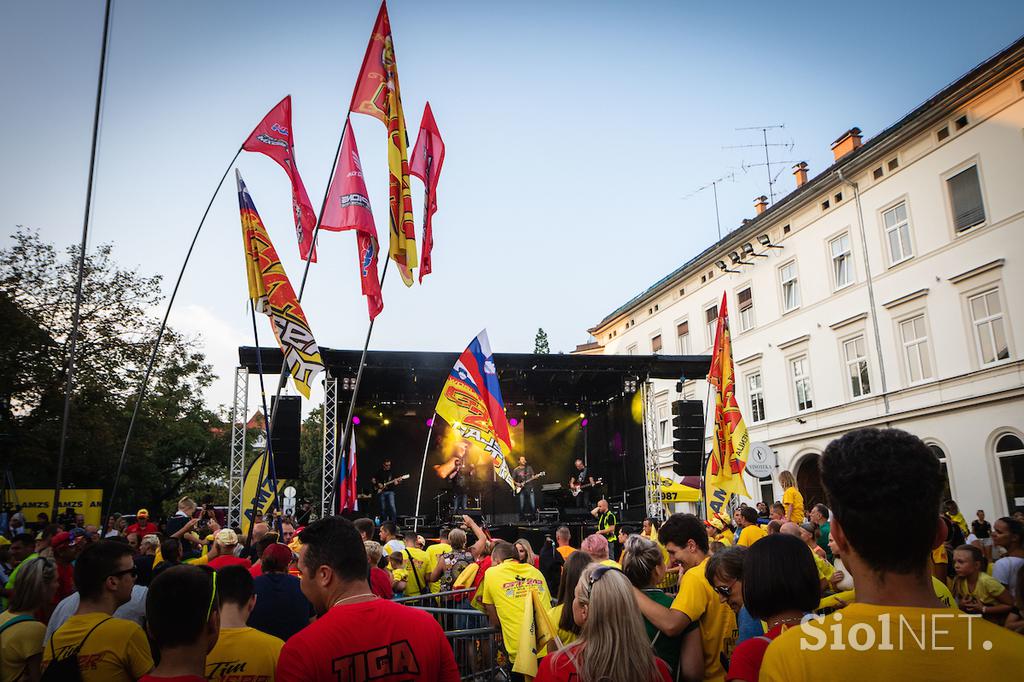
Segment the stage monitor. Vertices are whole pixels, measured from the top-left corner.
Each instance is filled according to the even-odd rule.
[[[297,396],[281,396],[272,409],[273,418],[272,431],[272,447],[274,456],[275,472],[278,479],[296,479],[300,477],[300,458],[299,454],[301,422],[301,398]]]

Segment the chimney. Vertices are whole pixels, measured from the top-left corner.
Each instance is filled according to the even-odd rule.
[[[862,146],[862,142],[861,129],[854,127],[847,131],[835,141],[832,143],[831,148],[833,152],[835,161],[839,160]]]
[[[757,215],[761,214],[766,210],[768,205],[768,201],[767,197],[762,195],[762,196],[756,198],[754,202],[755,207]]]
[[[807,171],[808,165],[806,162],[802,161],[794,166],[793,167],[793,171],[796,181],[796,187],[799,188],[807,183],[808,177]]]

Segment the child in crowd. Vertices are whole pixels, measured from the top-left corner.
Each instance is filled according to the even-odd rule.
[[[970,613],[977,613],[988,619],[1001,624],[1007,615],[1013,608],[1013,601],[1009,591],[1000,583],[985,571],[985,559],[981,549],[973,545],[964,545],[957,547],[953,554],[955,576],[952,591],[961,610]]]
[[[389,555],[389,568],[392,578],[392,588],[395,598],[399,598],[403,596],[407,586],[408,576],[408,569],[404,568],[404,553],[395,551]]]

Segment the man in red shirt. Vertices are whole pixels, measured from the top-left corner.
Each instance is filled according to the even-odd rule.
[[[148,510],[143,508],[138,510],[136,516],[136,522],[128,526],[125,531],[125,535],[134,533],[138,535],[140,539],[149,534],[155,534],[159,533],[157,525],[149,521],[149,514]]]
[[[276,682],[331,682],[364,679],[387,681],[424,680],[446,682],[458,682],[459,674],[451,647],[436,620],[427,613],[378,598],[368,589],[367,578],[369,566],[362,540],[351,522],[341,517],[327,517],[306,527],[299,535],[302,542],[298,560],[302,591],[320,616],[316,621],[290,638],[281,652],[276,673]]]
[[[251,561],[234,555],[238,544],[238,536],[231,528],[226,528],[218,531],[214,537],[214,549],[215,557],[210,559],[207,565],[214,570],[218,570],[226,566],[235,565],[242,566],[248,570],[251,566]]]

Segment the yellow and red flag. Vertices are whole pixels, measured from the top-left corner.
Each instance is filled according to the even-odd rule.
[[[715,416],[711,455],[707,470],[707,492],[714,486],[727,493],[748,495],[742,475],[747,462],[750,443],[748,434],[735,395],[735,379],[727,310],[727,297],[723,294],[717,325],[712,361],[707,381],[714,387],[715,401]]]
[[[389,255],[399,268],[403,280],[408,287],[414,283],[413,270],[418,264],[412,208],[410,177],[407,148],[408,138],[402,106],[396,60],[386,2],[382,2],[350,103],[350,112],[374,116],[388,127],[388,161],[390,180],[389,203],[390,232]]]
[[[269,316],[276,339],[282,351],[284,362],[298,390],[308,399],[313,380],[324,368],[321,355],[306,318],[280,260],[243,181],[236,168],[241,221],[245,251],[249,296],[256,310]]]

